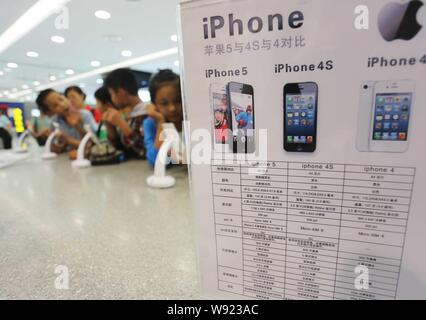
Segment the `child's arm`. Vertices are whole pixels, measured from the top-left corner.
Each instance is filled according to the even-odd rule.
[[[110,108],[103,115],[103,121],[106,122],[108,129],[108,124],[111,126],[115,127],[120,129],[123,134],[127,137],[130,137],[132,134],[132,130],[125,120],[123,118],[119,112],[116,109]]]
[[[108,141],[112,143],[112,144],[116,144],[115,143],[118,137],[118,135],[115,127],[109,123],[105,123],[105,126],[107,131],[107,135]]]
[[[78,149],[78,148],[80,144],[81,140],[75,139],[68,135],[62,132],[59,132],[52,143],[51,147],[51,151],[58,154],[62,153],[66,150],[67,146],[70,146],[72,150],[73,149]]]
[[[156,123],[156,134],[155,138],[154,143],[155,148],[158,150],[160,149],[163,143],[163,140],[161,139],[161,135],[163,131],[163,124],[165,123],[165,119],[163,115],[159,112],[156,109],[154,105],[150,105],[149,107],[148,105],[147,112],[148,116],[154,119]]]
[[[62,133],[60,133],[59,136],[59,138],[64,140],[66,145],[76,149],[79,147],[81,140],[75,139],[71,137],[66,134]]]

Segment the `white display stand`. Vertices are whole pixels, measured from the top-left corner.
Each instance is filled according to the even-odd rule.
[[[59,126],[57,123],[53,123],[55,129],[48,138],[45,145],[45,151],[42,156],[42,159],[45,160],[50,160],[55,159],[57,158],[57,154],[52,152],[51,149],[51,148],[53,141],[58,134],[59,136],[60,132]]]
[[[154,188],[162,189],[174,187],[176,183],[175,178],[171,176],[166,175],[166,168],[169,157],[168,155],[169,151],[179,151],[179,135],[174,125],[172,124],[164,124],[163,127],[164,131],[165,139],[158,153],[155,165],[154,171],[154,175],[147,178],[147,183],[149,187]]]
[[[99,141],[96,135],[91,129],[90,125],[86,125],[85,128],[86,132],[87,132],[85,136],[82,140],[79,146],[77,153],[77,158],[76,160],[72,162],[72,167],[79,169],[82,169],[91,167],[91,163],[90,160],[86,159],[85,156],[85,151],[87,144],[91,141],[96,142],[94,143],[99,144]]]
[[[230,1],[183,1],[179,7],[181,30],[179,37],[184,95],[185,118],[190,124],[187,144],[191,154],[190,170],[193,207],[196,223],[202,296],[216,300],[231,299],[426,299],[426,257],[423,253],[426,246],[426,150],[425,146],[426,100],[426,25],[424,21],[426,6],[417,1],[359,0],[268,1],[250,0]],[[243,154],[234,141],[249,144],[251,127],[255,130],[255,153]],[[215,148],[227,144],[231,148]],[[230,134],[221,135],[230,128]],[[228,152],[211,152],[222,149]]]
[[[14,151],[14,152],[19,153],[27,153],[29,148],[25,147],[25,140],[31,136],[30,132],[27,130],[19,137],[18,142],[18,146]]]

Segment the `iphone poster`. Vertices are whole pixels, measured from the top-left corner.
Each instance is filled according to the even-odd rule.
[[[361,2],[353,0],[275,0],[203,1],[184,1],[179,5],[181,66],[184,84],[184,101],[193,198],[203,296],[214,299],[426,299],[426,213],[426,133],[426,6],[424,0],[368,0]]]

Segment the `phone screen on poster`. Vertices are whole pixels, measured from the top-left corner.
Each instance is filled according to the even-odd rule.
[[[239,153],[250,153],[254,152],[254,101],[253,90],[251,86],[241,84],[231,83],[229,86],[229,98],[232,117],[233,138],[234,146],[234,152]]]
[[[291,152],[312,152],[316,150],[317,136],[317,93],[318,89],[316,83],[296,83],[294,84],[287,84],[284,88],[285,109],[284,138],[284,150]]]

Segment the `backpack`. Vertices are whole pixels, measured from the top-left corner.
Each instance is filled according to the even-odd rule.
[[[89,159],[92,165],[93,166],[97,166],[118,164],[126,161],[125,154],[121,151],[117,150],[109,141],[104,141],[91,147]],[[100,136],[101,128],[104,122],[101,122],[98,129],[97,134],[98,138]]]

